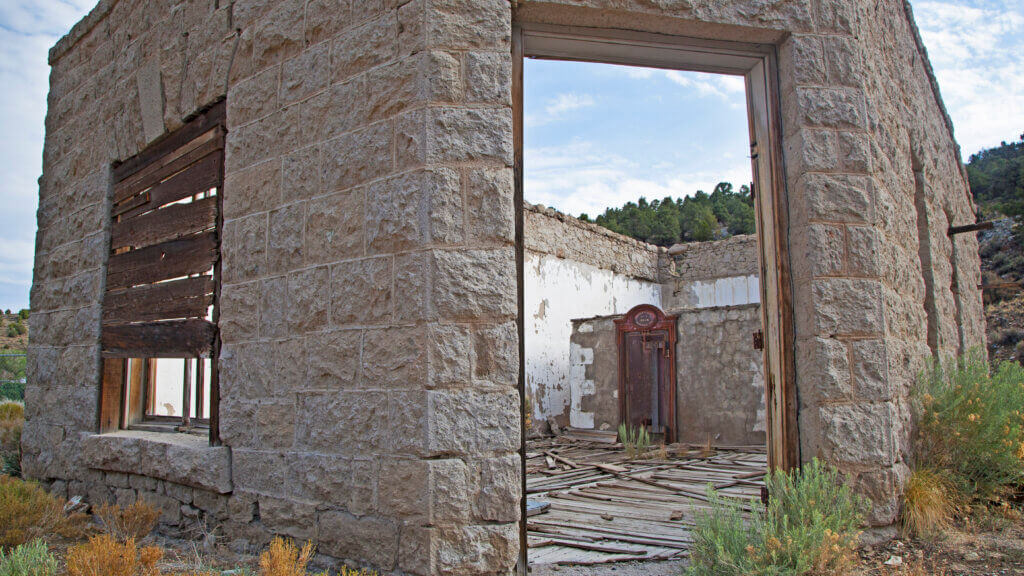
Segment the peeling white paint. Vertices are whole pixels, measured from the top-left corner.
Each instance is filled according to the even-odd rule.
[[[759,276],[755,275],[727,277],[704,281],[680,282],[678,291],[688,291],[690,296],[688,307],[701,308],[727,306],[735,306],[760,302],[760,295]]]
[[[551,256],[527,252],[525,256],[524,294],[526,315],[525,338],[526,387],[532,399],[534,421],[540,422],[551,416],[563,415],[570,407],[571,399],[594,393],[592,381],[588,390],[582,374],[576,379],[571,379],[572,357],[570,342],[572,331],[571,319],[624,313],[638,304],[661,305],[662,286],[657,283],[642,281],[593,266]],[[574,418],[570,409],[570,419],[573,426],[593,428],[593,413],[586,425],[586,415],[579,413]],[[570,381],[578,382],[580,389],[573,394]]]

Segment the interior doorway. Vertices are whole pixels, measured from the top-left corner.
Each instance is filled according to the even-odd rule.
[[[609,563],[618,561],[675,558],[685,555],[688,524],[708,481],[740,499],[757,497],[765,468],[798,465],[788,257],[785,244],[786,214],[779,139],[774,46],[718,42],[614,31],[533,25],[513,27],[517,229],[517,263],[520,281],[521,389],[524,401],[522,565]],[[537,294],[546,284],[534,278],[564,260],[601,268],[594,250],[575,250],[549,238],[550,248],[533,236],[546,220],[580,228],[576,219],[532,204],[524,176],[528,166],[524,93],[530,80],[524,71],[528,60],[597,63],[664,71],[719,74],[741,81],[749,136],[750,180],[747,191],[756,225],[749,246],[756,267],[752,280],[743,276],[711,277],[697,281],[683,297],[727,298],[729,302],[686,313],[693,319],[684,331],[683,321],[655,304],[679,304],[672,286],[679,286],[678,278],[665,273],[694,252],[685,246],[656,251],[656,280],[649,270],[627,270],[625,282],[658,283],[660,290],[633,286],[629,297],[649,299],[633,310],[603,311],[571,318],[568,381],[561,406],[537,385],[530,361],[545,320],[552,312],[550,300]],[[687,367],[676,368],[678,347],[691,345],[700,352],[690,363],[715,356],[715,349],[694,344],[702,337],[694,327],[706,326],[714,312],[738,326],[733,309],[757,303],[752,330],[742,336],[747,347],[757,349],[762,381],[760,446],[725,442],[699,426],[700,411],[714,412],[693,397],[668,399],[680,389],[674,378]],[[635,324],[640,310],[658,322],[671,322],[674,333],[647,339],[644,330],[611,331],[618,347],[610,356],[600,337],[607,326]],[[614,364],[617,387],[614,394],[602,394],[599,373],[606,375]],[[631,390],[630,366],[646,368],[648,386]],[[567,235],[601,244],[609,241],[592,229],[572,230]],[[650,410],[632,410],[629,401],[645,390]],[[639,245],[637,261],[651,261],[650,249]],[[645,452],[637,457],[637,434],[646,438]],[[707,438],[695,443],[687,433],[705,433]],[[707,388],[714,388],[715,378],[703,378]],[[621,273],[617,265],[608,268],[615,274]]]

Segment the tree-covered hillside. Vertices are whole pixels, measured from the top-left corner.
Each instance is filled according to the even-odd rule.
[[[972,190],[982,217],[991,218],[1003,214],[1014,217],[1019,225],[1024,217],[1024,134],[1021,134],[1021,141],[1008,143],[1004,142],[998,147],[984,150],[970,156],[967,169]]]
[[[712,240],[738,234],[752,234],[755,230],[753,199],[747,186],[741,186],[737,192],[729,182],[718,183],[711,195],[699,190],[694,196],[678,199],[667,197],[661,200],[648,201],[642,196],[637,203],[629,202],[620,208],[609,208],[595,218],[594,222],[616,232],[650,243],[662,246],[670,246],[679,242]],[[581,214],[580,220],[592,221],[587,214]]]

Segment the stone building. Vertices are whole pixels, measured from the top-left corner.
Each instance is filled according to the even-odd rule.
[[[39,204],[23,450],[25,472],[61,495],[85,495],[92,501],[146,498],[160,505],[166,525],[206,520],[238,546],[259,546],[273,533],[313,540],[324,556],[399,573],[508,574],[523,553],[521,433],[523,303],[521,191],[521,58],[571,58],[736,74],[746,77],[760,232],[758,241],[765,341],[766,429],[771,463],[789,467],[818,456],[841,467],[873,502],[871,524],[892,524],[911,457],[908,390],[925,358],[984,343],[977,246],[971,234],[948,235],[949,227],[974,222],[971,200],[950,124],[905,0],[650,1],[640,0],[104,0],[50,51],[51,76]],[[146,423],[153,364],[186,357],[182,410],[209,425],[208,435],[178,433],[196,427],[188,421]]]

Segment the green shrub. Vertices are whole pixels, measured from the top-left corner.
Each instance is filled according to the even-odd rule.
[[[913,393],[915,416],[919,427],[916,442],[918,467],[931,469],[946,475],[954,488],[967,498],[988,497],[1007,487],[1015,486],[1024,482],[1024,366],[1011,362],[1003,362],[992,371],[982,351],[972,351],[955,362],[932,362],[923,373]]]
[[[7,330],[7,337],[12,338],[17,337],[19,334],[16,324],[13,323],[8,325]]]
[[[49,552],[45,543],[37,539],[29,543],[17,546],[9,554],[5,555],[0,550],[0,576],[55,576],[58,569],[58,563],[55,557]]]
[[[19,402],[24,400],[25,382],[8,381],[6,382],[0,382],[0,401],[7,400],[19,401]]]
[[[624,423],[620,423],[618,430],[619,440],[623,443],[627,456],[631,458],[636,458],[643,454],[648,450],[650,443],[650,439],[647,430],[643,427],[635,428]]]
[[[30,312],[28,309],[21,309],[18,313],[19,318],[22,320],[26,320],[29,318]]]
[[[760,504],[752,501],[750,519],[745,519],[740,503],[724,498],[709,487],[710,509],[698,516],[693,534],[694,540],[688,572],[691,576],[786,576],[842,574],[852,565],[866,502],[855,495],[837,471],[816,459],[799,471],[770,473],[766,479],[769,495],[768,507],[762,511]]]

